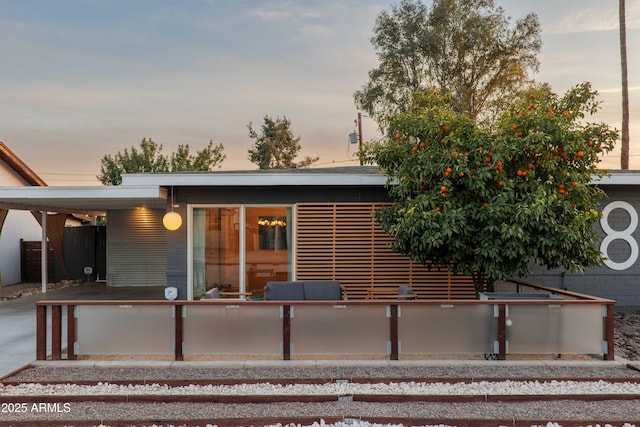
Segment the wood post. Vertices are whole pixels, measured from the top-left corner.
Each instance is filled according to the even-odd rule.
[[[36,310],[36,360],[46,360],[47,356],[47,305],[37,305]]]
[[[398,311],[399,309],[397,304],[392,304],[389,306],[390,310],[390,360],[399,360],[399,348],[398,325]]]
[[[604,356],[604,360],[614,361],[615,357],[615,347],[614,324],[614,304],[606,304],[606,316],[604,322],[604,332],[605,340],[607,344],[607,352]]]
[[[282,305],[282,317],[283,321],[282,338],[283,336],[282,342],[283,360],[291,360],[291,305]]]
[[[175,317],[175,341],[174,348],[175,346],[174,357],[175,361],[184,361],[183,346],[184,332],[183,305],[178,304],[174,305]]]
[[[77,326],[75,314],[76,305],[68,305],[67,308],[67,360],[76,360],[77,358],[75,352],[75,343],[77,340]]]
[[[506,360],[506,356],[507,352],[506,347],[506,304],[498,304],[498,323],[497,327],[498,347],[498,360]]]
[[[52,319],[52,360],[60,360],[62,352],[62,305],[54,305],[51,307]]]

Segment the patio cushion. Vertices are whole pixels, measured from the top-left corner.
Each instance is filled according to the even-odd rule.
[[[398,288],[398,292],[399,298],[397,299],[414,299],[415,297],[413,290],[411,287],[405,284],[401,284]],[[405,298],[401,297],[402,295],[406,295],[411,296]]]
[[[341,290],[339,281],[303,281],[304,291],[304,300],[341,300]]]
[[[218,288],[216,286],[205,293],[203,299],[216,299],[220,298],[220,293]]]
[[[304,300],[304,289],[301,282],[287,281],[267,281],[265,288],[265,300]]]

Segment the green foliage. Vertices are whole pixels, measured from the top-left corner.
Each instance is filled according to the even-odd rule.
[[[285,117],[273,119],[268,115],[264,117],[264,122],[259,133],[253,129],[252,123],[248,123],[249,137],[255,140],[253,147],[248,150],[250,161],[258,165],[259,169],[278,169],[306,167],[317,161],[319,157],[305,157],[301,162],[296,162],[295,160],[301,148],[300,142],[300,137],[294,137],[291,127],[291,121]]]
[[[596,93],[587,82],[574,88],[561,97],[542,87],[519,95],[511,108],[501,114],[493,130],[478,126],[466,115],[454,111],[449,100],[433,90],[417,93],[409,110],[394,117],[389,123],[393,132],[387,140],[365,146],[360,156],[366,163],[376,163],[388,176],[389,192],[398,204],[377,211],[377,221],[394,238],[392,249],[425,264],[466,274],[478,273],[490,282],[516,275],[526,275],[532,264],[560,267],[575,271],[600,265],[602,258],[596,244],[599,239],[593,227],[600,215],[596,208],[602,191],[590,183],[605,174],[597,168],[599,155],[612,149],[618,133],[604,124],[585,123],[583,119],[597,110]]]
[[[210,171],[221,164],[227,156],[223,154],[223,145],[221,144],[214,146],[211,140],[207,147],[199,151],[194,155],[190,154],[190,149],[189,145],[179,145],[177,151],[171,155],[171,171],[175,172],[182,171]]]
[[[114,156],[106,155],[101,159],[101,174],[97,178],[105,185],[119,185],[122,181],[122,173],[136,173],[149,172],[154,173],[188,171],[209,171],[220,164],[226,157],[223,153],[222,143],[214,147],[212,140],[205,149],[199,151],[194,155],[190,154],[190,145],[179,145],[177,150],[170,158],[162,153],[162,145],[158,145],[151,139],[143,138],[138,149],[135,147],[125,148],[123,153],[119,152]]]
[[[528,73],[538,69],[537,55],[541,48],[540,26],[536,14],[530,14],[520,20],[511,28],[502,8],[496,7],[493,0],[434,0],[430,10],[419,0],[402,0],[398,6],[391,6],[391,12],[383,11],[378,16],[371,41],[379,59],[379,66],[369,72],[369,80],[354,96],[356,106],[378,121],[382,129],[386,128],[390,117],[408,108],[414,91],[436,86],[442,93],[452,93],[452,103],[456,111],[465,113],[473,118],[489,119],[497,109],[502,109],[528,79]]]

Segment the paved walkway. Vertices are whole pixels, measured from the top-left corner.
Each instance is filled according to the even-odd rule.
[[[45,294],[32,295],[6,301],[0,301],[0,379],[34,361],[36,354],[36,314],[35,303],[40,300],[84,300],[107,299],[164,299],[163,287],[123,287],[119,288],[107,287],[102,283],[89,282],[80,285],[49,291]],[[11,292],[12,287],[5,287],[5,292]],[[64,315],[67,311],[63,310]]]

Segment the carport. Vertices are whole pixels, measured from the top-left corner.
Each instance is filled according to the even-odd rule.
[[[29,211],[40,214],[42,230],[42,248],[47,248],[47,239],[55,244],[60,241],[65,222],[64,217],[68,214],[77,214],[91,216],[103,216],[107,210],[128,209],[139,207],[162,209],[167,206],[167,197],[169,193],[166,188],[154,185],[143,186],[116,186],[112,187],[96,186],[70,187],[0,187],[0,209]],[[42,280],[42,292],[47,293],[47,257],[41,256]]]

